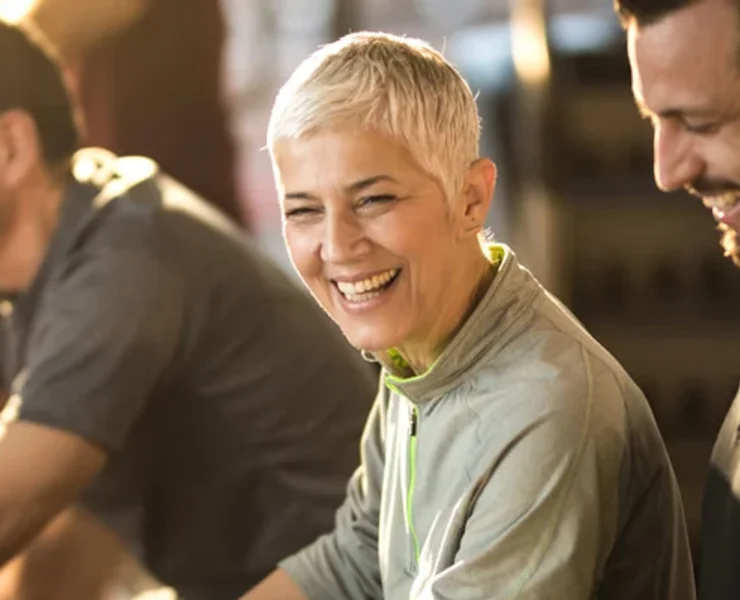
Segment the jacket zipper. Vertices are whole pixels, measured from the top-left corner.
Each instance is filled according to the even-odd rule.
[[[408,467],[409,479],[407,488],[406,505],[406,513],[409,530],[411,535],[413,556],[415,560],[415,564],[418,564],[420,553],[420,549],[418,537],[414,526],[413,515],[413,503],[416,475],[416,453],[418,418],[418,410],[416,406],[412,405],[411,409],[408,442]]]

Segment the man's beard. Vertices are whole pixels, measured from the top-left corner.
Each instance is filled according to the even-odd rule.
[[[740,241],[738,232],[722,222],[717,229],[722,232],[721,245],[725,252],[725,256],[730,258],[734,262],[736,266],[740,267]]]
[[[700,197],[705,207],[712,209],[719,209],[725,214],[730,212],[740,201],[740,185],[730,180],[712,180],[700,177],[686,187],[687,191],[693,195]],[[725,252],[725,256],[731,259],[740,268],[740,234],[729,226],[723,223],[719,223],[718,228],[722,235],[720,243]]]

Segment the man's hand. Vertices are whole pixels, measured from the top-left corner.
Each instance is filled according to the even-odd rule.
[[[10,424],[0,442],[0,566],[4,565],[28,544],[53,517],[74,500],[79,493],[97,474],[104,465],[106,458],[105,452],[76,435],[33,423],[20,421]]]

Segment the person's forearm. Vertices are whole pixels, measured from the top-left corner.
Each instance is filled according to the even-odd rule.
[[[241,600],[310,600],[292,580],[284,570],[278,569],[240,599]]]
[[[42,510],[35,510],[31,507],[15,506],[11,508],[0,508],[0,567],[3,567],[22,551],[44,527],[48,519],[47,515]]]
[[[0,600],[64,600],[97,599],[106,597],[107,590],[114,584],[118,570],[126,559],[126,552],[120,542],[95,519],[80,511],[72,509],[60,514],[20,555],[0,572]]]
[[[84,487],[96,476],[105,463],[106,455],[103,450],[75,435],[31,422],[15,421],[8,426],[0,442],[0,566],[4,565],[29,544],[42,528],[73,501]]]

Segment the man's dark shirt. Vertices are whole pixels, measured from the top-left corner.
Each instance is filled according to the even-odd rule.
[[[702,521],[701,566],[699,573],[699,600],[735,600],[740,597],[740,394],[738,394],[727,416],[718,436],[712,456],[704,497]]]
[[[277,562],[332,527],[334,510],[343,498],[346,481],[356,465],[358,440],[377,386],[376,376],[309,296],[255,249],[232,224],[178,183],[160,174],[147,177],[151,161],[98,157],[92,178],[100,177],[99,185],[71,180],[56,233],[44,263],[29,293],[18,301],[12,320],[22,403],[19,418],[71,432],[106,449],[110,460],[85,495],[83,503],[112,528],[162,581],[176,588],[186,600],[233,600],[267,574]],[[83,152],[74,167],[90,163]]]

